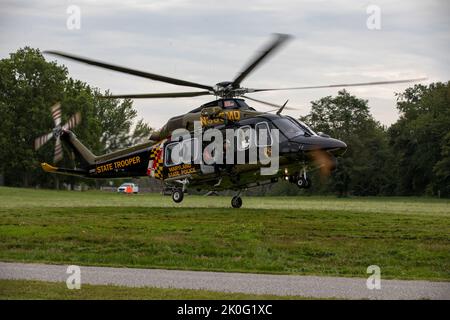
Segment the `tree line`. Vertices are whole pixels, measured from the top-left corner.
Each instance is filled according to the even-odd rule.
[[[300,119],[314,129],[346,142],[348,146],[346,154],[338,160],[338,168],[327,179],[312,172],[313,188],[306,190],[299,190],[287,183],[279,183],[268,189],[260,189],[261,193],[295,195],[300,193],[368,196],[373,195],[421,195],[450,197],[450,82],[426,85],[415,85],[397,94],[397,108],[400,114],[399,120],[387,128],[374,119],[370,112],[368,101],[358,98],[345,90],[339,91],[337,95],[324,97],[311,103],[311,111]],[[48,175],[41,170],[40,163],[53,158],[53,143],[48,143],[36,153],[33,149],[34,138],[50,131],[54,126],[50,114],[50,104],[61,101],[63,122],[78,110],[82,113],[82,123],[73,130],[83,143],[95,153],[100,154],[109,152],[135,144],[148,138],[152,129],[141,119],[137,119],[137,113],[130,100],[103,99],[110,92],[103,92],[69,76],[67,68],[50,61],[46,61],[39,50],[28,47],[21,49],[0,61],[0,178],[5,185],[29,187],[54,187],[61,182],[71,184],[80,182],[79,178]],[[62,165],[70,167],[77,164],[66,149]],[[82,181],[87,184],[95,183],[88,180]]]
[[[397,122],[388,127],[384,126],[374,119],[370,112],[367,100],[360,99],[345,90],[339,91],[336,97],[328,96],[312,102],[310,114],[299,118],[318,132],[323,132],[346,142],[348,146],[347,152],[338,161],[337,168],[327,180],[317,174],[313,174],[314,187],[307,191],[296,190],[286,185],[279,185],[271,189],[271,193],[276,194],[291,193],[289,194],[307,193],[336,194],[340,196],[353,195],[362,196],[385,195],[419,196],[424,195],[446,197],[450,197],[450,82],[444,83],[439,82],[428,85],[415,85],[397,94],[397,106],[400,116]]]

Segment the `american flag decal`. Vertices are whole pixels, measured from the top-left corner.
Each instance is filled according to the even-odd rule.
[[[225,108],[230,107],[234,107],[235,105],[234,101],[230,100],[226,100],[225,102],[224,100],[224,106]]]

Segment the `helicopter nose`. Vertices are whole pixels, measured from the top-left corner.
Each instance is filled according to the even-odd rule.
[[[328,139],[326,150],[336,156],[340,156],[344,154],[346,152],[347,148],[347,144],[344,142],[340,140],[336,139]]]
[[[301,152],[305,152],[316,150],[321,150],[325,151],[334,156],[341,156],[346,152],[347,148],[347,144],[340,140],[332,138],[328,136],[299,136],[292,140],[294,142],[299,145],[299,149]]]

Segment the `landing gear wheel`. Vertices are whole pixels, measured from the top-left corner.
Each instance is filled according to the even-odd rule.
[[[183,193],[182,189],[174,189],[172,192],[172,200],[176,203],[181,203],[184,197],[184,191]]]
[[[296,183],[299,188],[306,188],[307,186],[307,180],[302,177],[299,177]]]
[[[240,208],[242,205],[242,201],[241,197],[237,196],[234,196],[231,201],[232,207],[235,208]]]

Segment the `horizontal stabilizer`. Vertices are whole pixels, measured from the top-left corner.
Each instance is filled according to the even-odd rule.
[[[88,171],[87,170],[79,169],[72,169],[55,167],[49,164],[45,163],[41,163],[41,166],[44,171],[51,173],[57,173],[66,175],[70,175],[86,177],[88,175]]]

